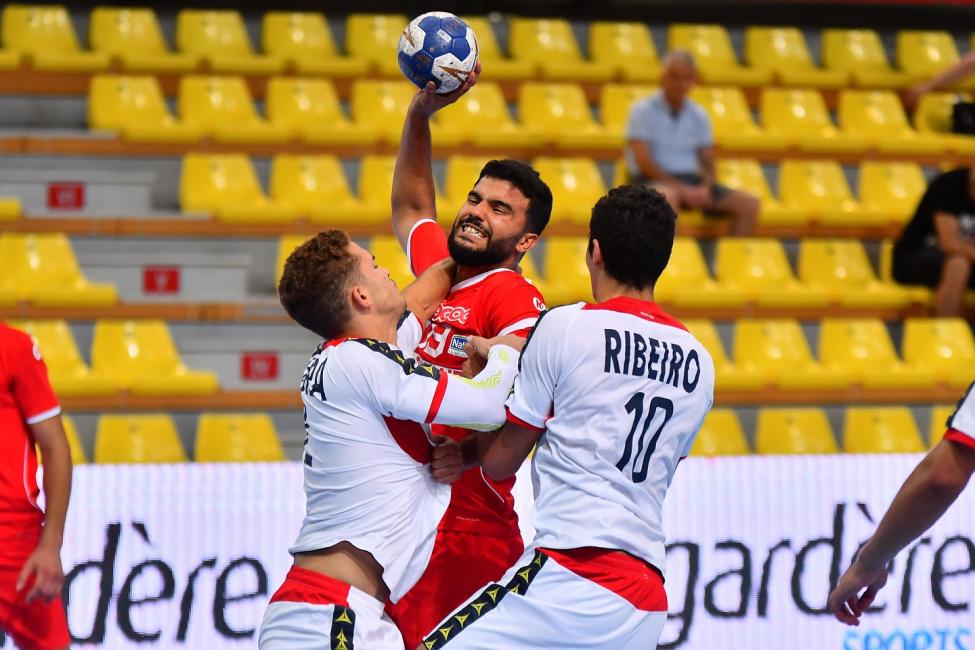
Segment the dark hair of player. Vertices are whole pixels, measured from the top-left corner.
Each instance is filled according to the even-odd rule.
[[[489,161],[482,169],[478,180],[486,176],[500,180],[506,181],[519,190],[529,201],[526,223],[526,232],[541,234],[549,221],[553,203],[551,190],[541,178],[538,172],[525,163],[509,159]]]
[[[319,233],[296,248],[288,257],[278,287],[279,299],[286,312],[295,322],[325,339],[335,338],[341,333],[350,317],[348,292],[358,273],[357,261],[347,248],[351,240],[344,231],[332,229]]]
[[[624,185],[611,190],[596,203],[591,214],[588,253],[592,253],[594,239],[598,240],[607,274],[624,285],[641,290],[652,287],[667,265],[671,255],[675,234],[676,214],[663,196],[655,190],[639,185]]]

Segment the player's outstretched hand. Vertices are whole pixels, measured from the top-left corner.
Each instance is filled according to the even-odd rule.
[[[413,100],[410,110],[428,117],[437,111],[455,102],[475,85],[481,72],[481,65],[478,60],[473,71],[469,73],[467,78],[461,86],[452,92],[444,94],[435,93],[436,85],[432,82],[428,82],[426,87],[418,91]]]
[[[33,583],[26,597],[26,602],[29,603],[39,597],[45,600],[50,600],[60,595],[64,578],[59,549],[52,546],[47,546],[42,543],[34,551],[28,559],[21,571],[15,588],[20,593],[27,585],[33,575]]]
[[[463,459],[460,445],[457,441],[445,436],[433,436],[435,445],[433,449],[431,467],[435,480],[444,484],[451,484],[460,478],[463,472]]]
[[[865,566],[857,559],[843,575],[828,599],[828,608],[840,622],[853,626],[858,626],[863,612],[871,605],[880,589],[886,584],[888,573],[885,568],[873,569]],[[865,588],[863,594],[859,592]]]

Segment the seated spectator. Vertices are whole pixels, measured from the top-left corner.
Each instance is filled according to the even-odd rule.
[[[949,171],[938,176],[930,183],[913,216],[893,248],[892,273],[895,280],[901,284],[928,286],[936,289],[935,312],[937,316],[957,316],[961,314],[966,287],[975,289],[975,276],[972,272],[972,266],[975,261],[975,161],[970,167]]]
[[[677,213],[681,208],[700,209],[708,216],[731,216],[731,234],[745,236],[753,232],[760,206],[757,198],[744,192],[730,189],[715,182],[712,128],[709,116],[699,104],[687,97],[696,80],[696,69],[692,56],[684,50],[674,50],[664,57],[660,91],[635,103],[630,112],[626,133],[627,143],[625,154],[630,182],[648,185],[661,192]]]

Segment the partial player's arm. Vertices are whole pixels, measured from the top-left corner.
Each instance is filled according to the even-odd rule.
[[[420,323],[424,323],[431,318],[441,301],[445,298],[454,282],[457,265],[452,259],[448,257],[430,266],[413,282],[401,292],[407,303],[407,307],[418,319]]]
[[[970,261],[975,261],[975,245],[971,244],[962,236],[959,222],[953,215],[942,212],[936,212],[934,216],[934,223],[939,245],[946,254],[964,254]]]

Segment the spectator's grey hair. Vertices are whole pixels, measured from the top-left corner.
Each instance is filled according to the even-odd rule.
[[[684,49],[675,49],[666,53],[662,61],[662,68],[665,68],[673,62],[677,62],[682,63],[688,66],[693,70],[696,70],[696,65],[692,54],[688,51]]]

